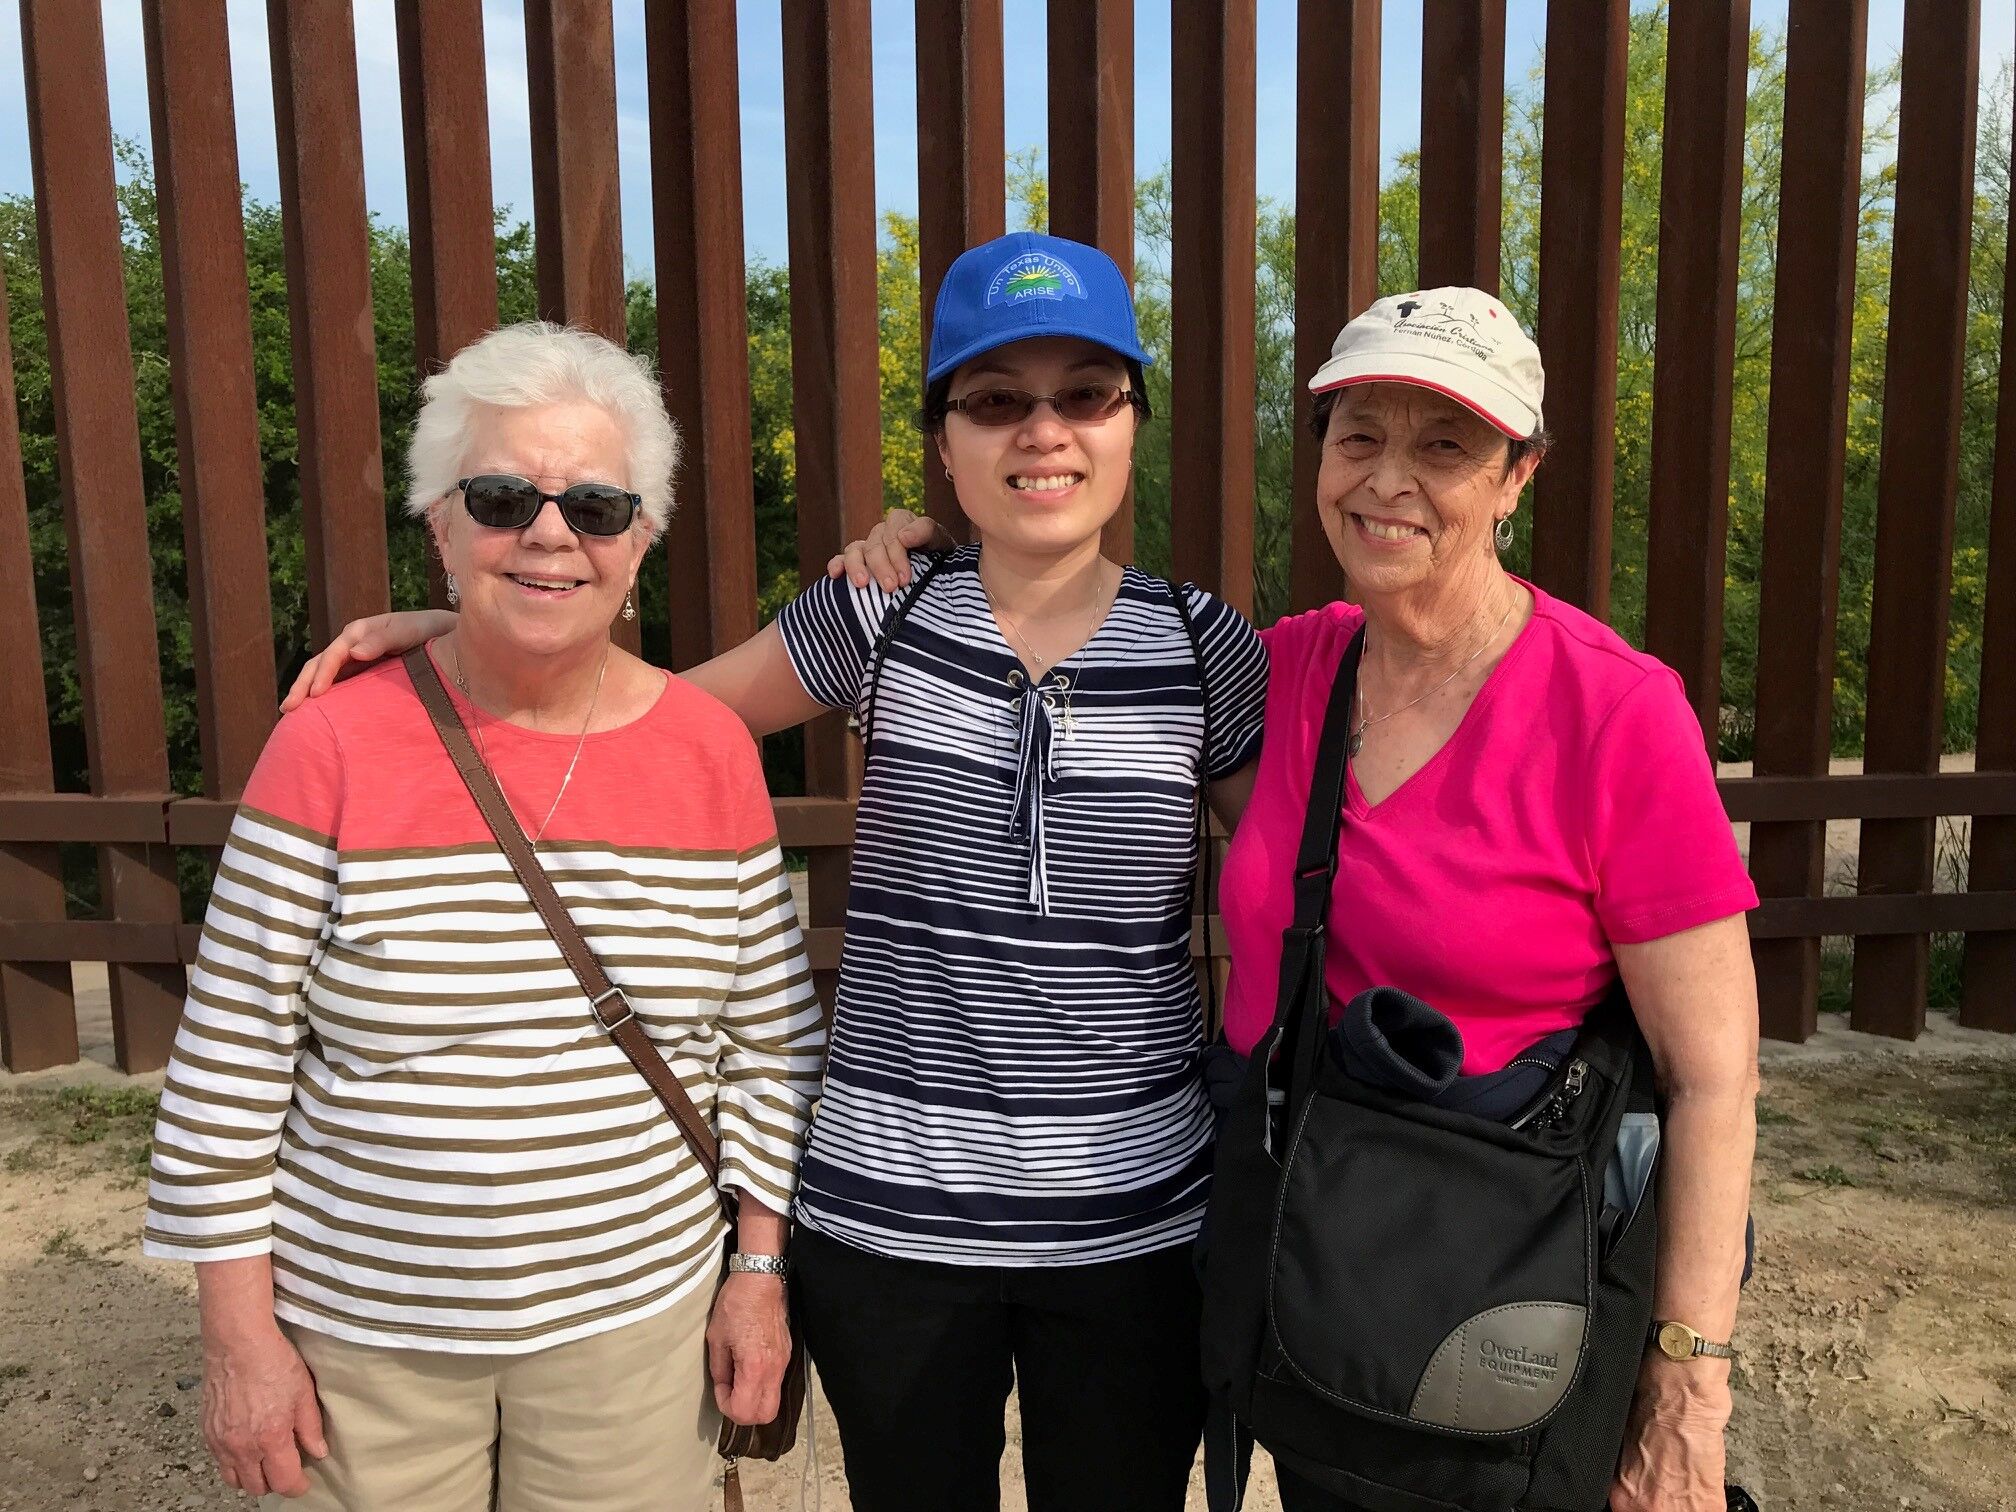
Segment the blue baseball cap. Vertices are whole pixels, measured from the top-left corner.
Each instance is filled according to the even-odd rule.
[[[1031,232],[1014,232],[966,251],[955,260],[942,282],[935,305],[926,383],[939,380],[973,358],[1000,346],[1037,336],[1081,337],[1142,365],[1152,361],[1140,346],[1130,288],[1114,261],[1095,247],[1062,238]]]

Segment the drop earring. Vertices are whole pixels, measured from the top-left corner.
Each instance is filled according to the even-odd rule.
[[[633,621],[638,617],[631,590],[626,590],[626,599],[620,616],[626,621]]]
[[[444,574],[446,599],[451,609],[459,604],[459,590],[454,574],[450,572]]]
[[[1513,543],[1514,533],[1510,515],[1498,518],[1493,534],[1495,543],[1499,552],[1508,551]]]

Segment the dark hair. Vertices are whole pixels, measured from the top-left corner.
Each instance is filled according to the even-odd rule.
[[[926,386],[922,406],[914,418],[917,427],[929,435],[943,431],[948,411],[951,384],[955,374],[946,374]],[[1137,424],[1144,424],[1153,418],[1152,407],[1148,397],[1142,365],[1131,358],[1122,358],[1130,393],[1135,396],[1132,402],[1137,416]]]
[[[1542,461],[1553,443],[1552,435],[1543,422],[1531,435],[1523,438],[1507,438],[1507,451],[1502,475],[1508,478],[1529,455]],[[1342,387],[1325,390],[1314,395],[1309,421],[1310,429],[1319,441],[1325,438],[1330,417],[1343,391]]]

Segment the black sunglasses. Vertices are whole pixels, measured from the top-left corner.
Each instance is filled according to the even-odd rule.
[[[641,505],[641,496],[603,482],[576,483],[558,494],[543,492],[533,481],[516,475],[480,475],[457,481],[468,512],[477,524],[490,528],[521,529],[533,522],[547,501],[556,502],[567,525],[578,533],[603,537],[619,535],[629,527]]]
[[[1140,396],[1132,390],[1110,382],[1091,381],[1075,385],[1051,395],[1034,395],[1018,389],[1002,387],[979,388],[947,403],[947,410],[962,412],[973,424],[990,427],[1014,425],[1026,422],[1038,404],[1049,403],[1063,421],[1082,424],[1097,423],[1113,417],[1124,406],[1140,404]]]

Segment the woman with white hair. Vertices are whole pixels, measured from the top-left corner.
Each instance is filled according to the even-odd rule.
[[[581,989],[461,779],[405,665],[390,660],[279,722],[248,785],[216,880],[155,1134],[146,1250],[196,1262],[205,1357],[205,1434],[228,1485],[331,1509],[633,1509],[700,1506],[710,1497],[719,1415],[754,1424],[774,1417],[790,1347],[779,1253],[825,1039],[755,745],[740,720],[705,692],[614,647],[609,630],[668,515],[677,441],[649,368],[599,336],[530,323],[486,335],[428,381],[410,452],[410,511],[428,522],[461,615],[427,654],[563,905],[719,1142],[719,1183],[739,1200],[736,1256],[717,1292],[726,1222],[706,1170]]]

